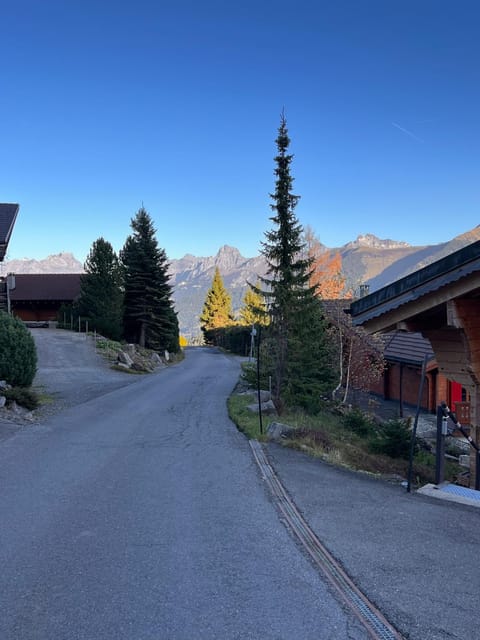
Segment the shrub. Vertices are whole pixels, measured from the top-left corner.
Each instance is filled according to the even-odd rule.
[[[370,447],[373,452],[387,455],[392,458],[401,458],[408,459],[410,454],[411,440],[411,432],[409,422],[398,418],[383,423],[379,428],[377,434],[370,443]],[[416,442],[415,447],[415,451],[419,450]]]
[[[7,406],[9,406],[14,400],[17,405],[21,406],[29,410],[34,410],[39,406],[40,402],[38,395],[33,390],[20,387],[14,387],[2,390],[1,394],[6,397]]]
[[[37,363],[37,354],[34,340],[30,332],[20,320],[11,316],[4,312],[0,312],[0,379],[2,379],[12,386],[16,386],[27,387],[31,385],[35,376]]]
[[[374,433],[375,425],[370,417],[359,409],[354,408],[345,415],[343,419],[343,423],[346,428],[358,435],[364,437]]]
[[[235,325],[233,326],[221,327],[213,329],[204,329],[204,336],[206,344],[220,347],[235,354],[245,356],[249,354],[251,343],[251,328],[249,327]]]

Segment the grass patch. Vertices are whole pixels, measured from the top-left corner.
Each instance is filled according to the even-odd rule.
[[[265,435],[260,433],[260,423],[258,413],[253,412],[248,409],[248,405],[255,403],[255,396],[248,394],[235,394],[230,396],[227,402],[228,411],[230,419],[236,424],[237,428],[245,434],[248,438],[262,440],[266,440]],[[263,426],[265,432],[266,426],[265,417],[263,417]]]
[[[248,405],[256,403],[256,394],[232,394],[228,400],[228,409],[230,418],[247,437],[266,441],[265,432],[272,421],[280,421],[295,429],[292,437],[284,441],[283,445],[299,450],[332,464],[360,472],[364,472],[393,480],[407,479],[409,459],[409,438],[408,425],[392,420],[382,424],[375,423],[371,416],[356,409],[350,412],[339,411],[338,407],[326,404],[317,414],[311,415],[301,410],[284,412],[281,417],[263,416],[264,434],[260,434],[259,415],[247,409]],[[412,483],[419,485],[435,481],[435,455],[425,448],[417,447],[414,457]],[[445,461],[445,479],[454,482],[462,469],[453,461]]]

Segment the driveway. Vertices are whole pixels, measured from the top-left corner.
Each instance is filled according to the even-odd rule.
[[[30,330],[34,338],[37,350],[38,360],[37,373],[32,386],[47,394],[53,401],[52,405],[47,405],[40,414],[44,416],[62,409],[82,403],[138,381],[138,376],[111,369],[110,364],[96,348],[93,338],[82,333],[54,329],[34,328]]]

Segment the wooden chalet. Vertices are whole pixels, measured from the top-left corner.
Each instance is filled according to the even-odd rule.
[[[381,378],[375,383],[371,383],[369,390],[372,394],[381,399],[398,402],[398,414],[401,418],[407,405],[411,408],[417,406],[421,372],[424,361],[426,361],[426,376],[420,404],[421,410],[431,413],[436,413],[437,407],[442,400],[446,400],[449,405],[455,408],[457,404],[466,401],[466,391],[461,384],[446,378],[439,370],[437,361],[431,343],[421,333],[402,330],[396,330],[380,334],[378,344],[382,348],[383,358],[385,362],[385,369]],[[324,309],[329,320],[335,323],[340,313],[346,322],[350,318],[349,309],[352,299],[341,299],[339,300],[323,300]]]
[[[431,413],[436,413],[437,407],[444,399],[452,408],[457,409],[457,405],[463,404],[467,398],[467,391],[460,383],[448,379],[440,372],[431,343],[418,332],[397,331],[382,334],[384,349],[383,354],[386,366],[383,376],[377,383],[371,386],[371,392],[387,400],[399,401],[399,416],[403,416],[404,404],[414,408],[418,402],[418,396],[422,369],[425,361],[425,377],[420,406],[422,410]]]
[[[480,439],[480,241],[477,241],[403,278],[353,302],[350,307],[353,324],[362,326],[370,333],[384,333],[401,330],[419,333],[430,342],[438,367],[438,371],[444,378],[456,382],[459,388],[464,390],[465,397],[470,403],[471,436],[478,443]],[[473,472],[471,479],[472,487],[477,472],[474,452],[472,448],[471,468]],[[448,396],[441,399],[448,403]]]
[[[82,273],[76,274],[19,274],[11,275],[12,287],[9,292],[10,298],[10,305],[12,314],[25,321],[55,321],[62,305],[70,305],[77,299],[80,293],[80,281]]]

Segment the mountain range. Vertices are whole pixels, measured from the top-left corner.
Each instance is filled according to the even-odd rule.
[[[371,234],[362,235],[340,248],[328,248],[322,245],[322,250],[340,253],[343,271],[349,288],[357,291],[360,284],[367,284],[372,292],[457,250],[480,239],[480,225],[444,243],[422,246],[414,246],[407,243],[388,239],[381,239]],[[235,247],[223,245],[214,257],[198,257],[188,254],[180,259],[171,259],[170,266],[171,283],[174,291],[173,296],[179,319],[181,333],[190,340],[198,336],[200,332],[199,317],[216,268],[218,267],[225,285],[232,297],[233,308],[236,312],[241,306],[248,282],[255,283],[258,277],[266,273],[266,263],[262,256],[245,259]],[[7,260],[2,264],[0,273],[78,273],[83,271],[83,265],[70,253],[60,253],[41,260],[27,259]]]

